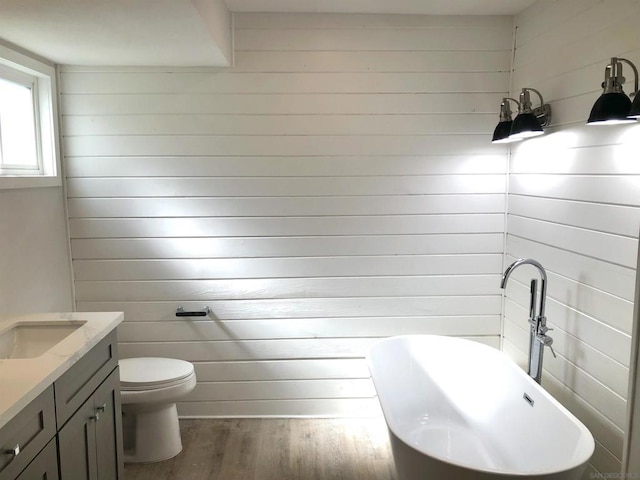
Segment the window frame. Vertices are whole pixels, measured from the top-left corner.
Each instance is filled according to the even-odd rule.
[[[58,133],[58,122],[56,69],[53,65],[16,50],[0,43],[0,66],[2,70],[1,75],[9,80],[18,83],[23,83],[20,79],[33,78],[33,87],[32,91],[34,106],[34,119],[36,135],[36,144],[39,170],[22,168],[9,168],[4,170],[0,177],[0,189],[27,188],[61,186],[62,182],[60,171],[60,151]],[[17,81],[11,78],[11,72],[15,72],[15,77]]]

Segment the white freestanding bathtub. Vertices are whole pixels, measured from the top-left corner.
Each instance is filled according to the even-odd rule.
[[[594,440],[588,429],[504,354],[495,349],[479,343],[457,338],[426,335],[390,337],[373,345],[367,358],[369,367],[389,430],[393,455],[400,480],[484,480],[539,479],[570,480],[579,479],[594,449]]]

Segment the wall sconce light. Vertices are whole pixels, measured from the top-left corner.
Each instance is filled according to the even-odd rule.
[[[635,65],[627,59],[613,57],[605,69],[605,79],[602,84],[603,92],[594,104],[589,117],[587,124],[592,125],[605,125],[631,123],[640,117],[640,95],[638,95],[638,71]],[[633,104],[630,99],[624,92],[622,86],[625,82],[625,78],[622,74],[622,62],[627,63],[632,69],[635,75],[634,90],[630,95],[635,97]]]
[[[501,104],[500,117],[500,122],[495,129],[492,143],[509,143],[544,134],[543,127],[549,125],[551,117],[551,109],[549,105],[545,104],[540,92],[532,88],[523,88],[519,97],[519,102],[514,99],[508,98],[504,98]],[[514,101],[518,106],[518,114],[515,119],[511,122],[511,113],[508,103],[509,100]],[[540,106],[533,108],[530,96],[530,92],[534,92],[540,99]]]
[[[551,109],[549,105],[545,104],[540,92],[532,88],[523,88],[520,94],[520,110],[518,116],[516,117],[512,126],[510,137],[514,137],[518,139],[523,139],[535,136],[542,135],[544,132],[542,127],[549,125],[551,117]],[[534,92],[540,99],[540,106],[533,109],[530,97],[529,92]]]

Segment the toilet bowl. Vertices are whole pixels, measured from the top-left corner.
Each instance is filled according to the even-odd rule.
[[[196,378],[193,365],[189,362],[178,359],[147,357],[125,359],[119,360],[121,398],[123,418],[124,458],[125,463],[156,462],[172,458],[182,450],[176,405],[176,401],[193,390],[196,384]]]

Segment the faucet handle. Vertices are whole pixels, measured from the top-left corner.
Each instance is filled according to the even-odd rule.
[[[549,347],[552,354],[554,358],[557,358],[557,356],[552,346],[550,345],[552,344],[549,344],[545,346]]]
[[[553,338],[552,338],[548,336],[543,332],[543,333],[538,335],[537,338],[540,343],[544,346],[549,347],[554,358],[558,358],[552,346],[553,342]],[[544,331],[550,330],[552,330],[553,329],[548,329]]]

